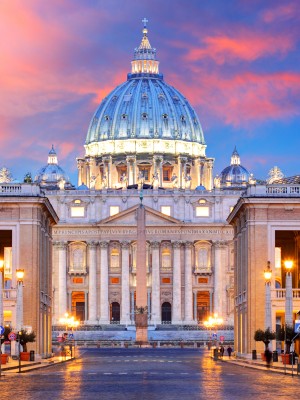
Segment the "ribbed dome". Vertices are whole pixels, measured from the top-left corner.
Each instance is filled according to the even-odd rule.
[[[144,25],[142,42],[139,47],[135,49],[132,65],[132,72],[128,74],[128,80],[116,88],[104,99],[96,111],[90,123],[85,144],[87,154],[96,155],[109,154],[112,145],[114,153],[132,152],[132,141],[130,149],[126,149],[125,139],[134,141],[134,152],[138,153],[141,140],[159,139],[168,141],[191,142],[186,152],[197,152],[203,156],[205,151],[205,141],[200,122],[194,110],[184,96],[177,90],[164,82],[163,77],[158,70],[158,62],[155,57],[156,51],[150,44],[147,35],[148,31]],[[171,153],[177,152],[171,149],[173,145],[168,144]],[[115,147],[121,147],[118,152]],[[111,142],[110,146],[105,142]],[[195,143],[194,147],[190,145]]]
[[[247,183],[251,183],[253,179],[252,175],[248,171],[247,169],[243,167],[240,163],[240,157],[235,147],[232,154],[231,159],[231,164],[222,171],[220,175],[215,178],[215,187],[238,187],[246,185]]]
[[[40,169],[35,177],[34,181],[38,183],[43,187],[49,189],[68,188],[68,189],[72,188],[69,177],[65,172],[58,164],[57,156],[53,146],[53,144],[48,156],[48,164]]]

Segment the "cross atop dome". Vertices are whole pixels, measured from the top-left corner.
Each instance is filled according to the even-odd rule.
[[[147,27],[147,23],[150,22],[145,18],[142,20],[143,23],[145,29]]]
[[[149,22],[145,17],[142,21],[143,25],[143,35],[142,40],[138,48],[135,48],[134,53],[134,59],[132,62],[132,74],[152,74],[159,75],[159,71],[158,67],[159,63],[156,59],[156,49],[152,48],[148,38],[148,34],[147,23]]]

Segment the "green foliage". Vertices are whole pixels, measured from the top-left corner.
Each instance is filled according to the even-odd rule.
[[[254,338],[255,341],[262,341],[265,345],[266,349],[267,348],[270,341],[275,339],[276,338],[276,334],[275,332],[270,330],[270,328],[265,329],[267,330],[263,330],[259,329],[255,331]]]
[[[20,338],[20,342],[23,347],[23,351],[26,352],[27,350],[27,343],[35,342],[36,335],[33,331],[29,333],[26,331],[22,329],[21,332]]]
[[[24,177],[24,183],[31,183],[33,182],[31,173],[29,172],[28,171]]]
[[[289,325],[285,326],[284,325],[277,331],[276,338],[276,339],[280,341],[284,341],[286,345],[286,353],[289,353],[290,351],[290,347],[292,343],[292,339],[293,339],[295,335],[293,326]]]
[[[7,341],[9,340],[8,337],[9,333],[12,331],[11,327],[7,326],[3,327],[5,328],[5,330],[3,334],[3,339],[1,339],[1,343],[5,342],[3,341]]]

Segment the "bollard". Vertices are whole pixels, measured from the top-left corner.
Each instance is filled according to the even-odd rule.
[[[213,360],[216,361],[218,360],[218,349],[216,348],[214,349],[213,350]]]

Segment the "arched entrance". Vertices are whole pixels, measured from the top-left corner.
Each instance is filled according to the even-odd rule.
[[[119,323],[120,321],[120,304],[117,302],[113,302],[112,304],[111,302],[110,313],[110,319],[111,323]]]
[[[171,304],[168,302],[164,302],[161,309],[162,311],[162,323],[171,323]]]

